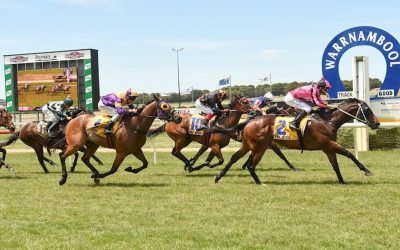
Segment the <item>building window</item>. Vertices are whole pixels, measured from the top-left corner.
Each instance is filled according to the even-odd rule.
[[[50,69],[51,64],[49,63],[51,62],[43,62],[43,69]]]
[[[76,67],[77,63],[76,65],[76,60],[70,60],[69,63],[69,67]]]
[[[60,61],[60,68],[64,68],[68,67],[68,61]]]
[[[17,71],[25,70],[25,64],[18,64],[17,69],[19,70]]]
[[[42,62],[36,62],[35,65],[35,69],[43,69],[43,67]]]
[[[26,66],[26,70],[33,70],[34,68],[34,64],[32,63],[27,63]]]
[[[52,61],[51,64],[51,68],[60,68],[60,64],[59,61]]]

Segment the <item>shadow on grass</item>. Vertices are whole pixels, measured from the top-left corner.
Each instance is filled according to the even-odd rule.
[[[283,172],[292,172],[296,173],[297,172],[295,171],[294,171],[288,167],[286,169],[285,167],[279,168],[270,168],[266,167],[268,168],[256,168],[256,171],[263,172],[270,172],[274,171]],[[235,172],[244,171],[248,171],[246,167],[246,169],[238,168],[233,168],[235,169],[230,169],[230,171]],[[303,170],[304,169],[299,169],[299,171],[297,173],[301,173]]]
[[[5,175],[7,176],[0,175],[0,179],[9,180],[19,180],[28,179],[28,177],[17,176],[11,175]]]
[[[101,188],[102,187],[125,187],[123,188],[130,187],[163,187],[170,186],[169,184],[163,183],[105,183],[103,184],[101,183],[97,185],[95,184],[76,184],[76,186],[95,187]]]

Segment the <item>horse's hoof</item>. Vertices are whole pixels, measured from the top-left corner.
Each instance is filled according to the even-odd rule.
[[[219,176],[218,174],[215,178],[215,183],[218,183],[221,178],[220,174]]]
[[[99,174],[98,173],[94,173],[91,175],[91,178],[95,179],[100,177],[98,176]]]
[[[94,178],[94,183],[97,185],[101,184],[100,183],[100,179]]]
[[[261,186],[267,187],[267,185],[263,183],[260,183]]]
[[[133,171],[132,167],[128,167],[124,169],[126,170],[125,171],[129,172],[133,172]]]
[[[99,165],[103,166],[104,165],[103,162],[98,162],[98,166]]]
[[[365,172],[365,175],[368,176],[373,176],[374,174],[373,173],[368,171],[369,172]]]
[[[70,172],[72,173],[76,170],[74,168],[70,168]]]
[[[44,173],[47,174],[50,172],[47,170],[45,170]]]
[[[7,164],[6,167],[10,173],[11,172],[14,171],[14,168],[11,166]]]
[[[59,182],[59,185],[64,185],[66,182],[66,178],[61,178]]]

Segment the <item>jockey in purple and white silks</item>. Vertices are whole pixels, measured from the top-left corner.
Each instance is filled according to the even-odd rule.
[[[101,97],[101,98],[98,104],[98,107],[101,112],[112,116],[112,117],[105,127],[105,134],[112,134],[112,128],[115,123],[119,118],[122,115],[129,113],[137,114],[138,112],[137,108],[133,103],[138,96],[138,94],[135,90],[130,88],[126,91],[122,93],[118,94],[112,93]]]

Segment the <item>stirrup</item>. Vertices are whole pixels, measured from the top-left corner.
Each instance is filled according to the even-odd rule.
[[[107,134],[112,134],[112,131],[108,129],[105,129],[104,133]]]
[[[300,130],[300,128],[291,122],[289,122],[289,127],[296,130]]]

